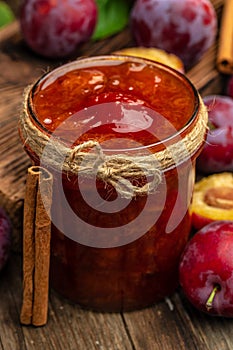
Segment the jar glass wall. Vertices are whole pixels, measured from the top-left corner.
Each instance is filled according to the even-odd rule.
[[[189,207],[195,178],[195,160],[202,147],[205,138],[207,114],[200,97],[195,89],[185,76],[164,65],[142,59],[123,56],[100,56],[78,60],[64,65],[45,75],[26,92],[25,107],[20,120],[20,135],[33,162],[47,168],[54,176],[52,211],[51,268],[50,274],[51,286],[64,296],[88,308],[104,311],[132,310],[148,306],[171,294],[178,285],[178,265],[180,256],[189,237],[190,225]]]

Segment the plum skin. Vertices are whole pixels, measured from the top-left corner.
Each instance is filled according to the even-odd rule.
[[[5,211],[1,207],[0,210],[0,271],[2,270],[8,260],[10,252],[11,244],[11,225],[10,220],[8,216]]]
[[[196,164],[197,170],[205,174],[217,173],[227,171],[233,171],[233,99],[227,96],[221,95],[209,95],[202,98],[208,109],[208,114],[210,129],[208,132],[206,142],[202,151],[198,157]]]
[[[220,173],[226,171],[233,171],[233,156],[232,158],[233,150],[233,127],[229,127],[229,129],[225,128],[219,128],[214,132],[213,130],[207,137],[206,143],[202,151],[197,159],[196,165],[198,171],[204,174]],[[221,139],[217,138],[221,135]]]
[[[91,36],[95,28],[97,20],[97,6],[94,0],[24,0],[20,9],[20,26],[23,37],[28,46],[36,53],[49,58],[54,58],[65,57],[73,53],[79,44],[87,41]]]
[[[195,64],[209,47],[213,44],[217,33],[217,17],[213,6],[209,0],[145,0],[137,0],[132,8],[130,19],[130,26],[132,34],[138,46],[152,47],[156,47],[172,53],[178,56],[184,63],[187,68]]]
[[[202,228],[192,237],[186,246],[181,258],[179,268],[179,280],[183,291],[188,300],[198,309],[208,314],[215,316],[233,317],[233,221],[215,221]],[[215,296],[212,308],[206,309],[206,303],[215,285],[221,286],[220,289]]]

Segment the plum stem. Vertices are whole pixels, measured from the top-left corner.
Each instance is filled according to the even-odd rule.
[[[211,292],[207,300],[205,305],[208,312],[213,306],[213,301],[218,291],[220,291],[221,288],[219,284],[216,284]]]

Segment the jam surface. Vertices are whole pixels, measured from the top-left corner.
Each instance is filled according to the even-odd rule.
[[[33,95],[33,111],[39,124],[49,132],[56,131],[56,135],[65,140],[69,137],[75,144],[92,139],[102,143],[103,148],[131,148],[138,142],[142,145],[149,145],[173,135],[176,131],[181,129],[190,119],[194,112],[194,93],[191,87],[178,75],[173,75],[152,65],[132,62],[113,62],[109,64],[70,70],[64,74],[54,73],[50,76],[46,76],[37,86]]]

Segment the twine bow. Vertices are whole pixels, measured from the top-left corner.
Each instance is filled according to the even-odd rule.
[[[87,141],[80,145],[74,147],[69,153],[67,162],[70,168],[73,172],[77,170],[79,175],[85,174],[86,177],[93,176],[95,170],[97,178],[112,185],[121,196],[125,198],[130,198],[137,195],[144,195],[153,192],[162,180],[162,176],[155,158],[152,155],[143,157],[127,157],[122,155],[109,157],[105,155],[99,143],[94,141]],[[141,186],[137,185],[133,185],[132,180],[140,182],[140,180],[146,175],[148,178],[146,184]],[[91,148],[90,152],[84,151]]]

